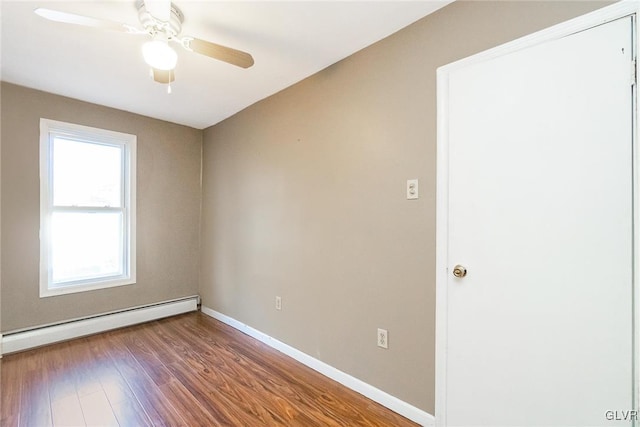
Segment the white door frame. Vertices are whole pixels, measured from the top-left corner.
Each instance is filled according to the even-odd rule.
[[[446,426],[447,349],[448,259],[448,179],[449,175],[448,140],[448,98],[449,74],[455,70],[496,58],[549,41],[558,39],[630,15],[640,16],[640,1],[622,1],[612,5],[505,44],[438,68],[437,73],[437,155],[436,236],[436,371],[435,418],[437,426]],[[640,381],[638,377],[640,373],[640,316],[636,313],[640,308],[640,290],[638,277],[640,272],[640,174],[638,170],[640,165],[640,156],[637,143],[638,128],[637,83],[633,88],[634,111],[633,148],[633,209],[634,213],[633,260],[633,285],[634,305],[633,334],[634,358],[633,377],[629,380],[633,388],[633,400],[634,408],[616,408],[639,410],[640,406],[639,401]],[[634,31],[634,57],[637,57],[639,42],[638,31]],[[630,65],[630,83],[633,69]],[[636,60],[636,73],[638,65]]]

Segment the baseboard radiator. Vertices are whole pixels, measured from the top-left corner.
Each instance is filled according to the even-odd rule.
[[[199,299],[198,295],[174,300],[126,309],[59,323],[6,333],[1,336],[0,355],[13,353],[45,345],[111,330],[197,310]]]

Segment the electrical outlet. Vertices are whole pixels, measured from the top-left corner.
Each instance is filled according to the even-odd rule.
[[[276,296],[275,299],[275,306],[276,310],[281,310],[282,308],[282,300],[280,296]]]
[[[388,349],[388,331],[384,329],[379,328],[377,334],[377,346],[383,348]]]

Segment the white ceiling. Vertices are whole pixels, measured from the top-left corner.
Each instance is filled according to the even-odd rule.
[[[0,76],[4,81],[202,129],[219,122],[252,104],[297,82],[412,23],[447,4],[453,0],[407,1],[208,1],[174,0],[185,16],[182,33],[251,53],[256,64],[247,70],[176,48],[179,58],[171,95],[166,93],[166,87],[150,79],[148,66],[143,62],[140,48],[146,36],[112,32],[47,21],[33,13],[34,8],[42,7],[121,22],[140,27],[134,1],[15,1],[1,0],[1,36]]]

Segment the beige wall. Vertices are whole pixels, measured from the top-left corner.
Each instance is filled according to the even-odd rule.
[[[7,331],[186,296],[197,294],[199,277],[199,227],[201,196],[200,176],[201,164],[202,131],[9,84],[2,83],[1,137],[2,143],[1,185],[2,203],[1,222],[2,288],[2,331]],[[137,283],[133,285],[61,296],[39,298],[39,118],[46,118],[123,132],[137,135]]]
[[[201,292],[204,305],[231,316],[426,411],[434,413],[435,286],[434,282],[435,232],[436,68],[448,63],[603,6],[596,2],[457,2],[370,47],[208,129],[204,132]],[[412,202],[405,199],[405,181],[411,178],[420,178],[420,199]],[[376,328],[389,330],[389,350],[376,348]],[[274,310],[274,296],[282,296],[283,311]]]

